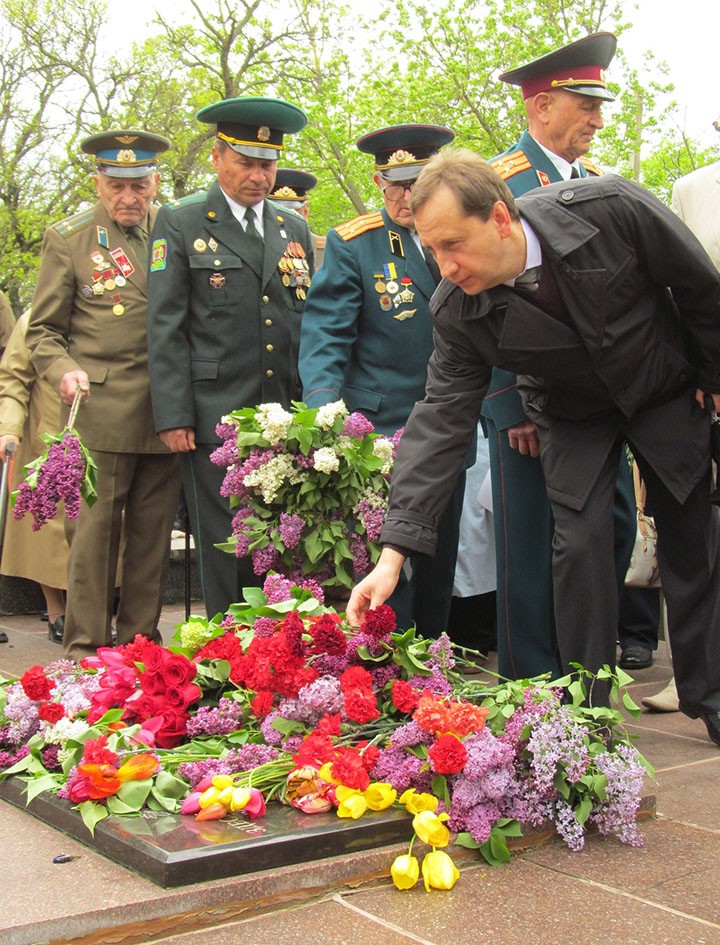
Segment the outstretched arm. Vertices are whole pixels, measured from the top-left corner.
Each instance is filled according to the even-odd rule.
[[[382,551],[377,564],[373,570],[358,584],[353,589],[346,612],[348,621],[351,626],[360,626],[366,612],[379,606],[385,602],[392,593],[397,585],[406,556],[396,549],[386,546]]]

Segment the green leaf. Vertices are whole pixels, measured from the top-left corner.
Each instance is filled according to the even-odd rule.
[[[77,805],[78,809],[85,825],[94,837],[95,826],[104,819],[108,817],[108,810],[104,805],[91,801],[87,801]]]

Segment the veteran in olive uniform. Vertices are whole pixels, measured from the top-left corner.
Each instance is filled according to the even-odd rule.
[[[76,659],[94,652],[98,646],[111,645],[111,618],[123,523],[122,584],[116,623],[118,643],[128,643],[139,633],[160,641],[157,629],[169,559],[170,533],[178,501],[180,483],[177,458],[155,436],[150,397],[146,331],[148,230],[156,211],[152,204],[158,190],[157,155],[170,146],[166,138],[140,131],[116,131],[94,135],[81,142],[82,151],[95,157],[97,203],[47,229],[26,338],[36,371],[57,389],[65,405],[71,405],[78,389],[83,397],[75,426],[98,466],[98,501],[91,507],[82,505],[72,542],[65,623],[65,652]]]
[[[2,355],[11,335],[15,325],[15,318],[10,305],[4,293],[0,290],[0,355]]]
[[[293,210],[309,222],[309,209],[310,197],[309,193],[317,184],[317,178],[309,172],[297,169],[287,168],[277,168],[275,186],[270,196],[271,200],[287,209]],[[316,269],[320,267],[323,260],[326,241],[326,236],[316,234],[310,230]]]
[[[489,440],[498,577],[497,610],[499,673],[512,679],[560,671],[555,630],[552,572],[553,518],[537,451],[536,434],[523,409],[513,373],[496,367],[482,407],[482,422]],[[500,76],[502,81],[521,87],[529,125],[515,145],[489,161],[516,197],[553,182],[601,175],[599,168],[585,157],[595,131],[602,129],[601,103],[614,99],[607,87],[605,71],[615,53],[616,41],[611,33],[598,33],[584,38]],[[616,555],[620,586],[627,570],[635,529],[635,509],[628,464],[622,459],[616,504]]]
[[[384,206],[376,212],[365,214],[337,226],[328,233],[324,263],[314,278],[304,313],[300,350],[300,369],[305,403],[315,407],[341,398],[351,412],[358,411],[371,421],[377,431],[390,436],[404,425],[416,401],[424,396],[427,365],[433,346],[429,302],[440,276],[424,255],[408,205],[409,195],[420,171],[437,150],[455,137],[450,129],[435,125],[403,124],[368,133],[357,142],[358,149],[375,157],[374,181],[382,191]],[[422,633],[433,636],[446,629],[457,548],[457,527],[462,490],[458,491],[441,525],[445,539],[434,559],[414,559],[411,582],[390,602],[397,611],[399,626],[408,626],[414,621]]]
[[[288,408],[301,394],[297,362],[301,316],[314,265],[309,229],[303,218],[266,199],[274,187],[277,162],[284,150],[283,134],[301,131],[308,119],[298,107],[280,100],[262,97],[247,97],[220,101],[199,111],[198,120],[218,126],[212,157],[218,179],[208,190],[162,207],[153,230],[148,315],[148,332],[155,425],[162,441],[181,455],[184,493],[190,517],[206,611],[211,617],[239,600],[243,586],[260,584],[249,558],[238,559],[214,546],[230,537],[233,512],[219,492],[226,470],[211,463],[210,455],[221,442],[215,431],[223,416],[235,409],[274,401]]]

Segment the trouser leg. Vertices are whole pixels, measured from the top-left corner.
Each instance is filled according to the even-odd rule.
[[[143,454],[136,457],[135,469],[127,496],[124,513],[125,540],[122,552],[122,576],[116,622],[118,644],[130,643],[136,634],[142,634],[161,643],[161,638],[157,628],[163,601],[169,564],[170,534],[177,508],[180,489],[179,461],[177,455]]]

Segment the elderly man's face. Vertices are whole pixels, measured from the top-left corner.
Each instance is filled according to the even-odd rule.
[[[159,174],[155,173],[138,178],[120,178],[101,173],[94,176],[94,181],[99,199],[113,221],[124,227],[129,228],[140,224],[146,219],[152,202],[156,198]]]
[[[571,163],[589,151],[594,133],[603,128],[604,124],[601,114],[602,100],[594,97],[561,90],[540,94],[547,97],[546,105],[541,115],[541,133],[538,140],[547,148]]]
[[[218,182],[223,191],[240,205],[248,207],[258,204],[270,193],[275,183],[277,167],[277,161],[252,158],[236,152],[228,147],[221,148],[214,147],[212,151],[213,164],[217,173]]]
[[[384,203],[390,218],[398,225],[412,229],[414,225],[414,218],[409,206],[409,200],[415,180],[397,181],[386,181],[379,174],[375,174],[374,179],[382,191]]]
[[[475,295],[489,288],[511,279],[521,271],[524,260],[524,239],[520,248],[511,240],[512,224],[506,205],[501,201],[497,201],[488,220],[484,221],[478,216],[466,215],[452,190],[442,184],[415,213],[415,225],[423,245],[431,251],[439,266],[442,276],[454,283],[469,295]]]

